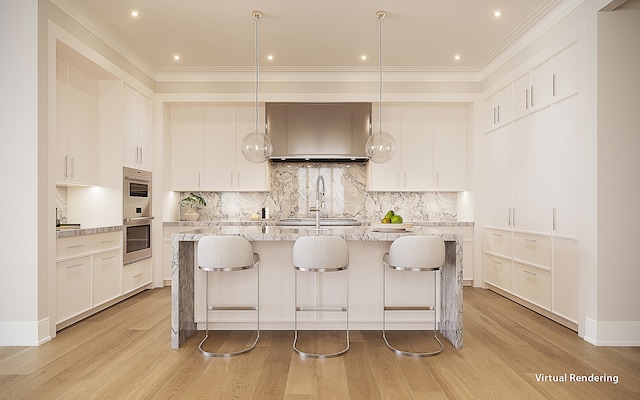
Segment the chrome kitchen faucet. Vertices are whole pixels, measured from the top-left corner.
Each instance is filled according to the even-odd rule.
[[[316,182],[316,202],[315,207],[310,208],[310,212],[311,211],[316,213],[315,218],[315,223],[316,229],[320,230],[320,216],[321,210],[325,205],[325,182],[323,176],[319,175]],[[320,191],[320,182],[322,182],[322,191]]]

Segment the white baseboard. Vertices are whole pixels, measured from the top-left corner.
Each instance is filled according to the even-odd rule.
[[[584,340],[596,346],[640,346],[640,321],[597,321],[589,318],[585,318],[585,333]]]
[[[40,321],[4,321],[0,322],[0,346],[38,346],[51,340],[50,332],[49,319],[47,318]]]

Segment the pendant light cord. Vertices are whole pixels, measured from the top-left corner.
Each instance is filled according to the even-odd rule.
[[[255,28],[255,68],[256,66],[255,75],[256,78],[255,83],[255,127],[256,135],[259,131],[259,108],[258,104],[259,96],[259,38],[258,30],[259,31],[258,25],[262,15],[261,13],[254,12]]]
[[[379,132],[382,133],[382,94],[383,76],[382,59],[383,61],[382,50],[382,21],[385,16],[384,12],[379,11],[377,15],[379,23]]]

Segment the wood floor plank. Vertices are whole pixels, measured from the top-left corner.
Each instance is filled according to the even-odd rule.
[[[63,330],[50,342],[38,347],[0,347],[0,399],[169,399],[283,399],[288,400],[331,399],[483,399],[487,398],[550,399],[640,399],[640,347],[599,347],[590,345],[571,331],[503,297],[484,289],[464,288],[464,349],[454,349],[447,341],[442,355],[419,359],[395,355],[385,346],[380,331],[351,331],[351,350],[341,357],[323,360],[301,358],[292,349],[293,331],[263,331],[256,349],[244,355],[227,359],[205,357],[196,349],[205,332],[198,332],[179,349],[170,349],[170,289],[146,291]],[[243,346],[252,341],[250,332],[216,332],[212,345],[221,348]],[[310,351],[335,347],[340,338],[332,332],[305,332]],[[577,375],[615,376],[619,382],[565,382],[541,381],[541,374],[552,376]],[[423,332],[403,332],[398,343],[414,346],[429,345]]]

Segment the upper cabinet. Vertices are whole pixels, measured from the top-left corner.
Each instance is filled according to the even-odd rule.
[[[56,184],[68,184],[91,185],[99,183],[99,80],[87,72],[67,60],[58,58],[56,64]]]
[[[252,163],[246,160],[241,151],[241,143],[244,136],[255,129],[255,108],[251,106],[227,105],[189,106],[172,106],[170,111],[171,123],[171,189],[175,191],[270,191],[269,163]]]
[[[464,191],[466,186],[466,135],[467,129],[466,106],[404,105],[383,106],[383,130],[394,136],[396,143],[396,154],[389,162],[380,164],[368,162],[368,191]],[[373,109],[374,132],[379,129],[376,125],[378,109]]]
[[[510,83],[509,85],[498,92],[486,100],[485,101],[485,131],[489,131],[500,127],[511,121],[512,107],[512,87]]]
[[[124,138],[123,159],[124,166],[151,171],[152,167],[152,104],[151,100],[136,90],[125,84],[124,83],[123,88],[124,124],[123,129]]]
[[[549,105],[552,101],[553,85],[553,65],[552,60],[548,60],[513,83],[513,116],[514,120],[532,112],[536,111]]]
[[[578,61],[581,57],[578,53],[579,46],[576,42],[553,58],[553,63],[554,67],[552,79],[552,89],[554,101],[559,101],[572,95],[578,92],[579,80],[579,68]]]

